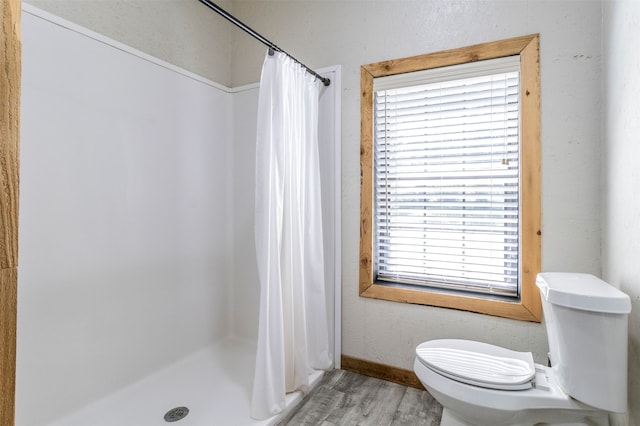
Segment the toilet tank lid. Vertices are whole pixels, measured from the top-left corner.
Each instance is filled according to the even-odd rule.
[[[541,273],[537,275],[536,283],[545,299],[550,303],[571,308],[588,311],[617,314],[629,314],[631,310],[631,304],[629,296],[611,285],[592,275],[580,273],[566,273],[554,272],[552,273]]]

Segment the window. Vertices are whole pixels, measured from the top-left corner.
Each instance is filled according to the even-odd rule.
[[[362,66],[361,72],[362,96],[361,163],[362,173],[361,206],[360,291],[361,296],[461,309],[524,320],[540,321],[540,301],[534,278],[540,267],[540,137],[538,36],[534,35],[431,54]]]

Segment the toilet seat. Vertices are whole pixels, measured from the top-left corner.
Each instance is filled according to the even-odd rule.
[[[416,349],[417,359],[426,367],[444,376],[463,383],[486,388],[500,390],[522,390],[531,389],[536,372],[531,352],[519,352],[481,342],[453,339],[441,339],[426,342],[419,345]]]

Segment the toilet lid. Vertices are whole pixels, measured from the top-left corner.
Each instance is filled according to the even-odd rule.
[[[532,387],[532,380],[535,376],[535,369],[531,352],[518,352],[485,343],[464,340],[450,339],[442,339],[423,343],[416,348],[416,354],[421,363],[432,370],[448,378],[475,386],[501,390],[524,390]]]

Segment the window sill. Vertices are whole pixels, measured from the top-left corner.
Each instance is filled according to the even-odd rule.
[[[511,301],[488,299],[479,297],[435,292],[421,289],[413,289],[392,287],[384,285],[370,284],[361,287],[360,296],[397,302],[426,305],[468,311],[501,317],[519,320],[537,322],[541,321],[541,312],[540,297],[537,291],[529,297]]]

